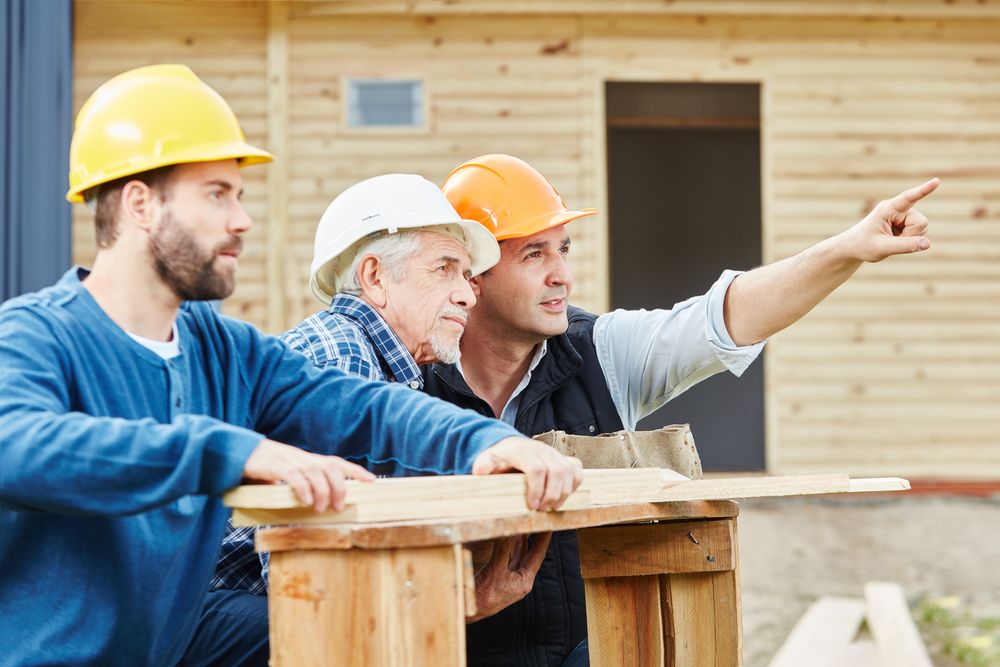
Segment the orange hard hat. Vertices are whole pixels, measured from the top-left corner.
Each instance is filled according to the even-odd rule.
[[[490,230],[498,241],[506,239],[527,237],[553,227],[560,226],[578,218],[596,214],[596,209],[569,210],[558,192],[539,172],[522,160],[505,154],[489,154],[467,161],[449,174],[441,188],[462,219],[478,221]]]

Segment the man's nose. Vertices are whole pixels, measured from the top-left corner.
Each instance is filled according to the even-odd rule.
[[[564,285],[568,287],[572,286],[574,278],[568,260],[564,257],[558,257],[551,268],[547,278],[548,284],[552,286]]]
[[[229,231],[235,234],[240,235],[247,232],[252,226],[252,220],[244,208],[242,203],[237,201],[233,217],[230,221],[229,227]]]
[[[452,303],[462,308],[467,309],[474,307],[476,303],[476,297],[468,280],[464,276],[460,278],[460,283],[452,294]]]

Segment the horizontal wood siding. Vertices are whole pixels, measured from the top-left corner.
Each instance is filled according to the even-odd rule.
[[[267,148],[266,27],[265,4],[260,2],[105,2],[84,0],[75,3],[75,85],[74,108],[78,109],[99,85],[117,73],[139,66],[162,63],[181,63],[189,66],[228,101],[234,110],[250,143]],[[255,225],[246,236],[238,274],[238,286],[233,296],[225,302],[224,312],[258,324],[265,324],[267,309],[266,237],[267,233],[266,166],[253,166],[243,171],[245,191],[244,204]],[[74,206],[73,259],[76,264],[91,265],[95,251],[92,217],[84,206]]]
[[[264,257],[267,217],[265,166],[246,170],[248,210],[258,223],[249,236],[238,289],[225,310],[268,328],[268,294],[284,294],[285,327],[320,307],[306,289],[315,225],[329,201],[352,182],[388,171],[416,172],[439,183],[457,163],[483,153],[501,151],[521,156],[550,177],[571,206],[598,206],[603,214],[572,224],[576,303],[600,312],[608,302],[606,165],[603,90],[604,81],[757,82],[762,86],[764,252],[766,261],[781,259],[856,222],[880,199],[936,174],[945,180],[940,190],[920,208],[932,219],[932,252],[863,267],[856,277],[793,328],[770,341],[767,361],[768,465],[771,472],[842,471],[858,474],[1000,476],[1000,14],[995,3],[946,3],[956,10],[947,14],[936,3],[885,3],[827,2],[674,3],[670,12],[646,2],[529,3],[484,15],[483,3],[295,3],[287,7],[287,124],[283,150],[288,176],[285,251],[268,273]],[[122,69],[153,62],[187,62],[234,105],[250,140],[266,145],[268,135],[267,32],[269,10],[264,3],[83,2],[77,2],[77,106],[102,81]],[[420,132],[345,131],[342,100],[346,77],[420,77],[428,97],[428,127]],[[94,253],[90,218],[78,206],[74,226],[74,259],[87,264]],[[749,17],[730,13],[742,5]]]

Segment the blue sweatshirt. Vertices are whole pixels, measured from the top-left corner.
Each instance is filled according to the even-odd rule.
[[[245,461],[264,436],[322,453],[333,453],[366,464],[386,464],[413,471],[446,473],[467,472],[479,451],[517,432],[509,427],[397,385],[364,381],[334,369],[318,371],[307,359],[245,323],[219,315],[204,303],[185,303],[177,317],[181,354],[167,362],[135,341],[109,319],[81,283],[75,268],[53,287],[0,305],[0,665],[175,665],[192,636],[217,558],[228,513],[218,496],[240,482]]]

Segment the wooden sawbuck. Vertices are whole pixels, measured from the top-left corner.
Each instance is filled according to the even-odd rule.
[[[271,663],[274,667],[465,665],[465,619],[476,612],[471,556],[462,544],[507,536],[575,528],[579,535],[581,570],[585,582],[591,664],[598,666],[728,667],[742,665],[742,643],[736,498],[906,490],[910,484],[899,478],[852,480],[841,474],[687,480],[663,469],[626,470],[586,470],[583,483],[558,512],[541,513],[527,510],[525,476],[516,474],[482,477],[460,476],[386,479],[368,483],[350,482],[344,511],[318,514],[301,505],[287,486],[244,486],[225,496],[237,525],[272,526],[257,531],[258,550],[271,552],[269,592]]]

